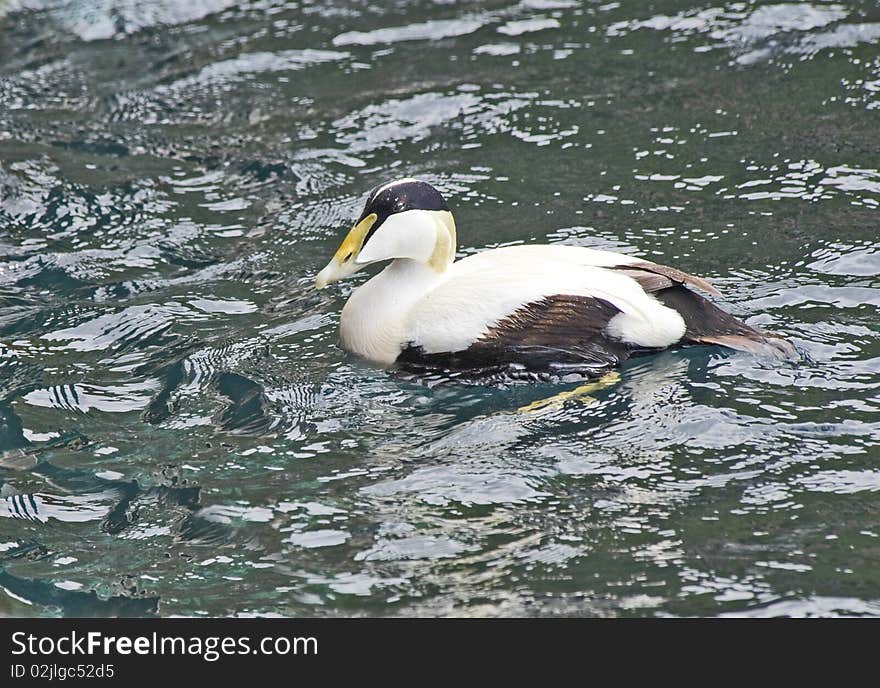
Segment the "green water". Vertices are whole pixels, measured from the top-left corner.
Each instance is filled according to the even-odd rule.
[[[0,615],[879,615],[880,595],[880,12],[874,2],[688,4],[683,2],[305,2],[4,0],[0,13]],[[424,178],[444,191],[457,217],[461,253],[514,242],[553,242],[612,249],[673,265],[714,280],[730,312],[790,338],[804,358],[789,365],[705,346],[638,359],[624,366],[618,384],[539,412],[519,413],[519,407],[575,387],[575,383],[498,386],[439,384],[401,377],[351,359],[336,347],[338,312],[358,279],[316,293],[311,285],[374,185],[403,175]]]

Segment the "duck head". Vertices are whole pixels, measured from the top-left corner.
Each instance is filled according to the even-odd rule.
[[[443,197],[437,189],[425,182],[407,177],[374,188],[368,196],[361,214],[326,267],[316,276],[315,285],[319,289],[352,275],[367,265],[381,261],[401,259],[420,262],[439,272],[443,272],[453,262],[456,249],[456,235],[454,219]]]

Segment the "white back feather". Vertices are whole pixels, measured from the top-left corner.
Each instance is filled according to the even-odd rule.
[[[599,298],[609,302],[622,312],[609,323],[609,334],[626,342],[646,347],[666,347],[676,342],[684,335],[685,325],[681,316],[649,295],[631,277],[602,268],[639,262],[637,258],[579,247],[543,245],[526,245],[509,247],[483,252],[454,263],[450,268],[448,279],[416,302],[408,314],[404,330],[410,334],[412,342],[429,353],[463,350],[486,333],[490,328],[522,306],[552,295],[563,294]]]

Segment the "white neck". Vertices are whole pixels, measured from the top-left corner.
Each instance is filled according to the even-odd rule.
[[[447,279],[448,275],[447,265],[438,270],[438,266],[407,258],[399,258],[392,261],[384,270],[354,291],[343,309],[340,324],[340,337],[343,348],[371,360],[388,364],[393,363],[404,345],[405,321],[410,308],[429,292]]]

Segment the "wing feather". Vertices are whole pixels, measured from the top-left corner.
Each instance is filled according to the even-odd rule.
[[[636,280],[646,292],[651,293],[679,284],[689,284],[715,296],[721,296],[720,292],[709,282],[702,278],[691,275],[675,268],[661,265],[646,261],[631,263],[611,268]]]

